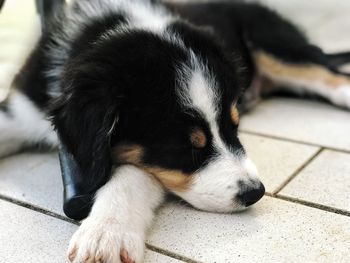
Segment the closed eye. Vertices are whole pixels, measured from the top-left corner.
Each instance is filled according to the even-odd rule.
[[[207,144],[207,137],[204,132],[201,128],[196,127],[194,128],[193,128],[190,134],[190,137],[189,137],[191,144],[194,148],[200,149],[205,147]]]

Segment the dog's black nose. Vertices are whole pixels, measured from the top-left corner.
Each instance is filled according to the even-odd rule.
[[[257,187],[251,188],[253,187],[248,188],[243,192],[237,195],[237,199],[245,206],[247,207],[255,203],[261,199],[265,192],[265,188],[263,184],[261,182],[260,185]]]

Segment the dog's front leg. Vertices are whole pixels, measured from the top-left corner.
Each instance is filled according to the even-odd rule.
[[[137,263],[142,262],[144,251],[144,243],[146,231],[152,221],[155,209],[159,206],[163,199],[164,193],[163,189],[159,182],[150,175],[133,166],[126,165],[116,169],[108,183],[100,189],[96,195],[95,201],[89,216],[84,220],[79,228],[72,238],[68,250],[68,256],[71,262],[78,263],[92,262],[111,263],[118,262],[129,263],[133,262]]]

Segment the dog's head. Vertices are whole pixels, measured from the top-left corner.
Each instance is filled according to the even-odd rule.
[[[178,22],[169,29],[169,33],[178,36],[177,43],[164,41],[164,46],[144,51],[146,53],[155,53],[154,61],[150,60],[142,72],[147,72],[146,76],[134,87],[135,91],[123,108],[116,126],[112,152],[114,160],[119,163],[131,163],[156,176],[164,186],[197,208],[211,211],[228,212],[241,209],[258,201],[264,193],[264,188],[257,176],[257,171],[253,163],[247,156],[237,136],[237,130],[239,123],[239,114],[235,105],[244,85],[239,66],[227,56],[218,44],[213,42],[212,38],[200,30]],[[135,71],[135,78],[144,74]],[[130,67],[130,71],[136,70]]]
[[[97,167],[106,167],[102,160],[108,159],[110,153],[114,164],[132,164],[155,176],[169,190],[199,209],[220,212],[231,212],[242,209],[258,201],[264,193],[264,187],[257,177],[257,169],[247,156],[237,136],[239,117],[236,104],[245,84],[242,78],[239,65],[225,53],[219,44],[207,32],[179,22],[168,27],[165,33],[160,36],[149,32],[138,31],[125,33],[121,36],[105,39],[96,49],[73,61],[67,76],[72,87],[66,95],[70,101],[71,107],[63,106],[64,110],[71,118],[71,127],[82,125],[86,129],[72,137],[73,132],[61,135],[82,166],[89,166],[97,171]],[[59,131],[62,119],[56,117],[56,125]],[[77,112],[77,116],[72,115],[72,109]],[[90,159],[91,151],[96,159]],[[79,143],[72,140],[74,136]],[[68,105],[67,100],[62,104]]]

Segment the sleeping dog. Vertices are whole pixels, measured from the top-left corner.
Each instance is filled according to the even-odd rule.
[[[340,107],[350,109],[350,77],[338,70],[339,65],[349,60],[349,53],[325,55],[320,48],[313,45],[290,23],[271,10],[259,5],[232,1],[209,3],[157,3],[145,0],[78,0],[56,12],[13,84],[10,94],[0,107],[0,156],[10,154],[28,145],[43,144],[55,147],[62,144],[72,154],[83,176],[81,185],[88,194],[98,188],[91,211],[72,238],[68,251],[70,262],[142,262],[146,230],[151,224],[155,209],[162,203],[165,193],[171,192],[198,209],[214,212],[230,213],[241,210],[257,202],[264,194],[265,188],[258,178],[257,169],[247,155],[237,136],[240,112],[248,110],[258,101],[260,95],[284,89],[294,93],[317,95]]]

